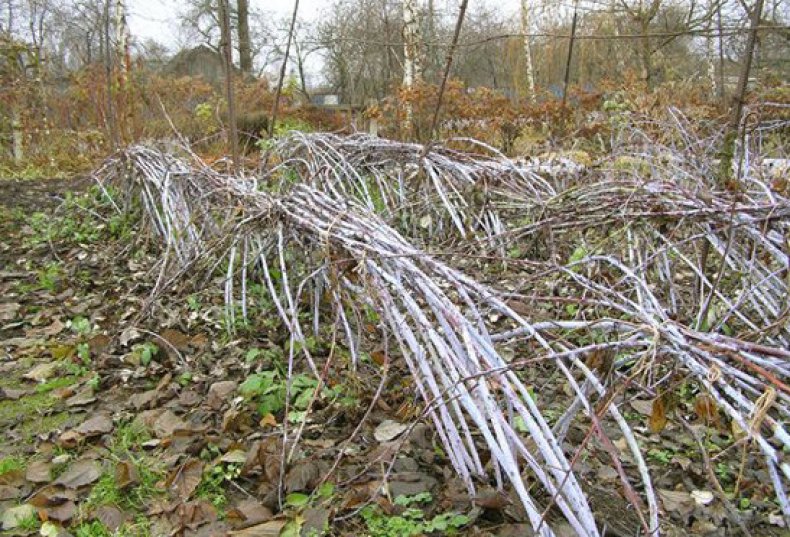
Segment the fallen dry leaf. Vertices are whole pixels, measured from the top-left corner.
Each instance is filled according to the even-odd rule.
[[[68,398],[65,402],[66,406],[70,407],[74,407],[85,406],[90,404],[96,401],[96,397],[94,395],[93,389],[89,387],[85,387],[84,389],[72,396]]]
[[[45,327],[26,330],[26,336],[31,337],[41,336],[46,337],[51,337],[56,335],[60,333],[64,330],[66,326],[60,320],[56,319],[49,325]]]
[[[308,535],[323,535],[326,530],[329,527],[330,511],[323,507],[308,507],[303,513],[304,520],[301,533]]]
[[[281,531],[288,521],[284,519],[277,519],[268,521],[262,524],[255,525],[244,529],[230,532],[230,535],[241,537],[279,537]]]
[[[312,489],[315,484],[321,479],[321,466],[315,461],[309,460],[298,463],[288,470],[284,480],[285,489],[288,493]]]
[[[58,364],[53,362],[46,363],[42,363],[37,365],[27,373],[23,375],[23,378],[39,382],[43,382],[54,376],[58,369]]]
[[[658,396],[653,402],[649,422],[649,427],[652,433],[660,433],[666,426],[668,421],[666,413],[666,408],[665,401],[663,396]]]
[[[220,459],[221,462],[227,463],[240,464],[244,464],[247,458],[247,452],[243,450],[239,449],[234,449],[224,454]]]
[[[714,500],[714,496],[712,492],[708,491],[698,490],[693,490],[690,494],[696,504],[701,506],[705,506],[710,504]]]
[[[0,321],[9,321],[15,319],[20,309],[20,304],[12,302],[13,303],[0,303]]]
[[[45,509],[46,518],[50,520],[54,520],[58,522],[65,522],[71,520],[76,513],[77,509],[76,504],[70,500],[69,500],[57,506],[49,507]]]
[[[188,350],[191,339],[190,337],[179,331],[171,328],[167,328],[159,335],[165,340],[181,352]],[[168,349],[166,345],[164,349]]]
[[[192,390],[183,390],[179,395],[178,401],[181,406],[186,407],[190,407],[195,406],[201,402],[202,398],[196,391]]]
[[[154,389],[140,393],[136,393],[131,396],[128,401],[131,406],[138,410],[149,408],[157,401],[159,394],[158,390]]]
[[[21,486],[24,482],[24,474],[21,470],[15,469],[0,474],[0,485],[15,486]]]
[[[657,491],[665,510],[678,513],[682,516],[689,514],[694,509],[695,505],[694,500],[690,494],[684,491],[678,491],[663,489],[658,489]]]
[[[202,479],[204,464],[200,461],[196,459],[192,459],[177,467],[170,475],[166,483],[168,489],[172,491],[175,496],[183,501],[187,501],[197,488]]]
[[[195,529],[204,524],[217,520],[217,514],[216,510],[212,504],[206,500],[196,500],[179,505],[176,511],[177,520],[180,526]]]
[[[507,496],[505,496],[502,492],[490,487],[485,487],[478,491],[477,495],[474,497],[473,502],[477,506],[493,510],[500,510],[507,506],[510,502]]]
[[[652,400],[636,399],[632,399],[629,404],[636,411],[644,416],[650,416],[652,412],[653,404]]]
[[[211,385],[206,396],[206,405],[215,410],[219,410],[225,404],[229,401],[229,396],[234,393],[237,387],[237,383],[233,381],[221,381]]]
[[[94,482],[100,478],[101,471],[98,465],[95,461],[82,459],[77,461],[70,466],[54,483],[72,489],[76,489]]]
[[[126,520],[126,516],[121,510],[114,506],[105,505],[98,508],[95,513],[95,518],[99,521],[112,532],[116,531]]]
[[[56,485],[47,485],[38,490],[29,498],[28,503],[39,508],[45,508],[59,505],[68,501],[76,501],[77,497],[77,493],[73,490],[64,488]]]
[[[152,428],[155,435],[160,439],[172,436],[176,430],[186,430],[189,428],[186,422],[185,422],[171,411],[166,409],[154,422]]]
[[[392,441],[408,429],[408,425],[396,422],[392,420],[386,420],[377,426],[374,432],[374,437],[378,443],[382,443]]]
[[[706,423],[710,423],[719,426],[719,415],[717,406],[714,400],[709,396],[705,394],[700,394],[695,398],[694,408],[698,418]]]
[[[113,426],[112,421],[109,415],[104,413],[98,413],[84,422],[75,429],[76,432],[86,437],[91,437],[109,433],[113,430]]]
[[[16,487],[8,485],[0,485],[0,501],[14,500],[20,497],[22,493],[20,489]]]
[[[67,431],[60,435],[57,442],[59,446],[67,449],[71,449],[77,447],[82,439],[83,439],[83,435],[73,430]]]
[[[88,343],[91,354],[97,355],[105,351],[112,341],[110,337],[104,334],[97,334],[88,340]]]
[[[131,327],[124,330],[121,334],[119,341],[120,345],[126,347],[132,341],[140,338],[141,336],[140,332],[134,328]]]
[[[28,394],[27,390],[20,389],[6,388],[0,388],[0,401],[5,400],[17,400],[24,396]]]
[[[0,525],[3,530],[12,530],[18,528],[22,522],[36,516],[36,510],[34,506],[29,504],[24,504],[15,507],[11,507],[5,510],[0,517]]]
[[[278,423],[275,416],[270,413],[265,414],[259,422],[260,427],[270,426],[268,427],[277,427]]]
[[[226,518],[238,529],[262,523],[270,519],[274,516],[272,511],[258,501],[253,499],[248,499],[242,501],[227,511]]]
[[[74,345],[55,345],[50,347],[50,353],[53,359],[58,360],[64,360],[72,357],[76,353],[76,349]]]
[[[139,477],[137,469],[131,461],[124,460],[118,463],[115,468],[115,481],[117,486],[121,489],[123,489],[132,485],[139,483]]]
[[[33,461],[27,467],[25,477],[27,480],[33,483],[48,483],[51,479],[51,464],[44,461]]]

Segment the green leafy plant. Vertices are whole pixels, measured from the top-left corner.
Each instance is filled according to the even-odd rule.
[[[137,344],[132,347],[132,352],[137,358],[142,366],[148,366],[159,352],[159,348],[156,344],[149,342],[144,342],[146,343]]]
[[[400,515],[385,515],[378,505],[371,505],[364,508],[360,514],[366,525],[369,534],[379,537],[408,537],[426,534],[437,533],[444,535],[453,535],[470,522],[470,518],[463,514],[455,512],[440,513],[431,518],[427,518],[423,509],[413,506],[430,503],[433,499],[430,493],[426,492],[411,496],[397,496],[394,501],[395,505],[405,508]]]
[[[68,321],[67,322],[67,326],[78,335],[85,336],[89,334],[92,330],[92,326],[90,321],[84,317],[78,316]]]
[[[648,451],[647,456],[649,459],[662,464],[669,464],[674,456],[674,452],[670,450],[654,448]]]
[[[187,304],[190,310],[196,312],[200,310],[202,306],[200,299],[197,295],[189,295],[187,298]]]
[[[225,489],[226,483],[237,479],[241,473],[242,464],[219,462],[206,469],[203,474],[202,479],[195,492],[196,497],[206,499],[217,509],[221,512],[227,506],[228,500]]]
[[[273,130],[273,138],[261,138],[256,142],[256,146],[262,150],[268,150],[274,146],[274,140],[292,131],[310,132],[313,130],[312,126],[305,122],[295,118],[284,118],[277,121]]]
[[[106,472],[101,476],[92,489],[87,501],[88,507],[95,507],[103,505],[115,505],[121,508],[136,511],[141,511],[155,498],[161,495],[162,489],[156,486],[163,476],[156,463],[151,457],[143,456],[133,456],[129,453],[123,460],[132,464],[137,475],[137,482],[130,487],[121,487],[118,482],[114,473]]]
[[[261,415],[274,414],[282,410],[285,405],[286,387],[279,375],[276,371],[264,371],[249,376],[239,387],[239,393],[246,398],[253,400],[258,403],[258,410]]]
[[[90,363],[90,347],[88,343],[84,342],[77,344],[76,349],[77,356],[79,357],[83,364],[83,365],[88,366]]]
[[[287,385],[285,375],[275,370],[269,370],[250,375],[239,387],[239,393],[246,398],[255,402],[259,413],[264,416],[268,414],[274,415],[282,411],[286,405]],[[304,417],[304,413],[318,386],[318,381],[312,377],[304,374],[292,375],[290,391],[291,403],[294,410],[289,418],[292,421],[298,421]]]
[[[714,471],[717,477],[720,481],[724,483],[728,483],[732,482],[734,474],[733,470],[730,465],[724,462],[720,462],[715,465]]]

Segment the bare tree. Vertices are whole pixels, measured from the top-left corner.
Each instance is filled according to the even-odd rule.
[[[268,133],[269,137],[273,136],[277,118],[280,98],[285,76],[288,58],[290,53],[290,49],[293,39],[299,6],[299,0],[294,0],[294,6],[288,32],[286,47],[282,62],[277,85],[268,128]]]
[[[338,92],[343,102],[363,103],[372,98],[380,99],[390,94],[395,87],[399,87],[403,82],[402,62],[403,48],[403,27],[402,0],[339,0],[317,26],[318,39],[324,58],[324,75],[329,85]]]
[[[720,167],[720,181],[727,186],[733,176],[732,169],[734,154],[742,116],[744,100],[748,85],[757,39],[757,33],[763,10],[764,0],[755,0],[755,4],[750,13],[750,27],[743,59],[738,81],[738,85],[734,95],[727,130],[725,134]],[[740,178],[740,169],[736,177]]]
[[[242,72],[248,75],[252,73],[252,49],[250,33],[249,18],[249,7],[248,0],[237,0],[238,32],[239,65]]]
[[[235,99],[232,79],[234,70],[232,60],[232,45],[230,19],[229,9],[227,0],[218,0],[218,19],[220,23],[220,29],[221,35],[220,48],[223,54],[225,75],[226,95],[228,107],[228,139],[232,154],[232,167],[234,174],[239,164],[239,154],[237,128],[237,120],[235,106]]]

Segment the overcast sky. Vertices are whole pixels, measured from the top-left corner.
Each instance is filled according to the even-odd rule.
[[[176,18],[184,2],[176,0],[127,0],[127,8],[130,12],[129,25],[132,33],[139,39],[153,38],[159,42],[170,47],[175,46],[178,29]],[[279,16],[288,16],[292,12],[294,0],[250,0],[251,7],[274,13]],[[324,10],[331,6],[333,0],[300,0],[299,17],[304,20],[314,21],[320,14]],[[515,12],[520,0],[472,0],[472,4],[481,2],[490,5],[500,6],[509,12]],[[449,5],[461,4],[450,0]],[[443,0],[438,0],[437,5],[444,4]]]
[[[176,18],[185,2],[174,0],[127,0],[127,8],[129,12],[129,24],[132,34],[141,39],[152,38],[166,45],[171,46],[175,44],[178,25]],[[250,7],[276,13],[279,16],[289,15],[293,10],[293,0],[250,0]],[[307,20],[314,20],[323,7],[329,6],[329,2],[322,0],[300,0],[300,18]]]
[[[129,16],[128,20],[131,33],[139,43],[151,38],[164,45],[173,51],[179,47],[179,31],[178,16],[184,9],[185,2],[176,0],[125,0]],[[249,0],[250,8],[273,14],[277,19],[289,18],[293,9],[293,0]],[[323,12],[330,8],[335,0],[300,0],[298,18],[310,22],[317,20]],[[311,55],[305,66],[307,84],[311,85],[320,84],[322,63],[321,55]],[[481,4],[502,9],[516,15],[521,0],[471,0],[471,4]],[[460,4],[460,0],[435,0],[437,9],[447,9],[455,12]]]

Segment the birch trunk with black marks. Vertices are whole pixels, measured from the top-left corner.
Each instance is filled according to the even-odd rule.
[[[524,45],[524,54],[527,88],[527,96],[533,104],[536,100],[536,95],[534,69],[531,51],[530,38],[530,16],[528,2],[527,0],[521,0],[521,31],[523,35]]]
[[[403,41],[404,45],[403,76],[402,87],[407,90],[412,89],[419,81],[421,77],[420,46],[420,30],[417,9],[417,0],[403,0]],[[412,104],[407,100],[405,106],[404,133],[413,133],[414,129]]]

